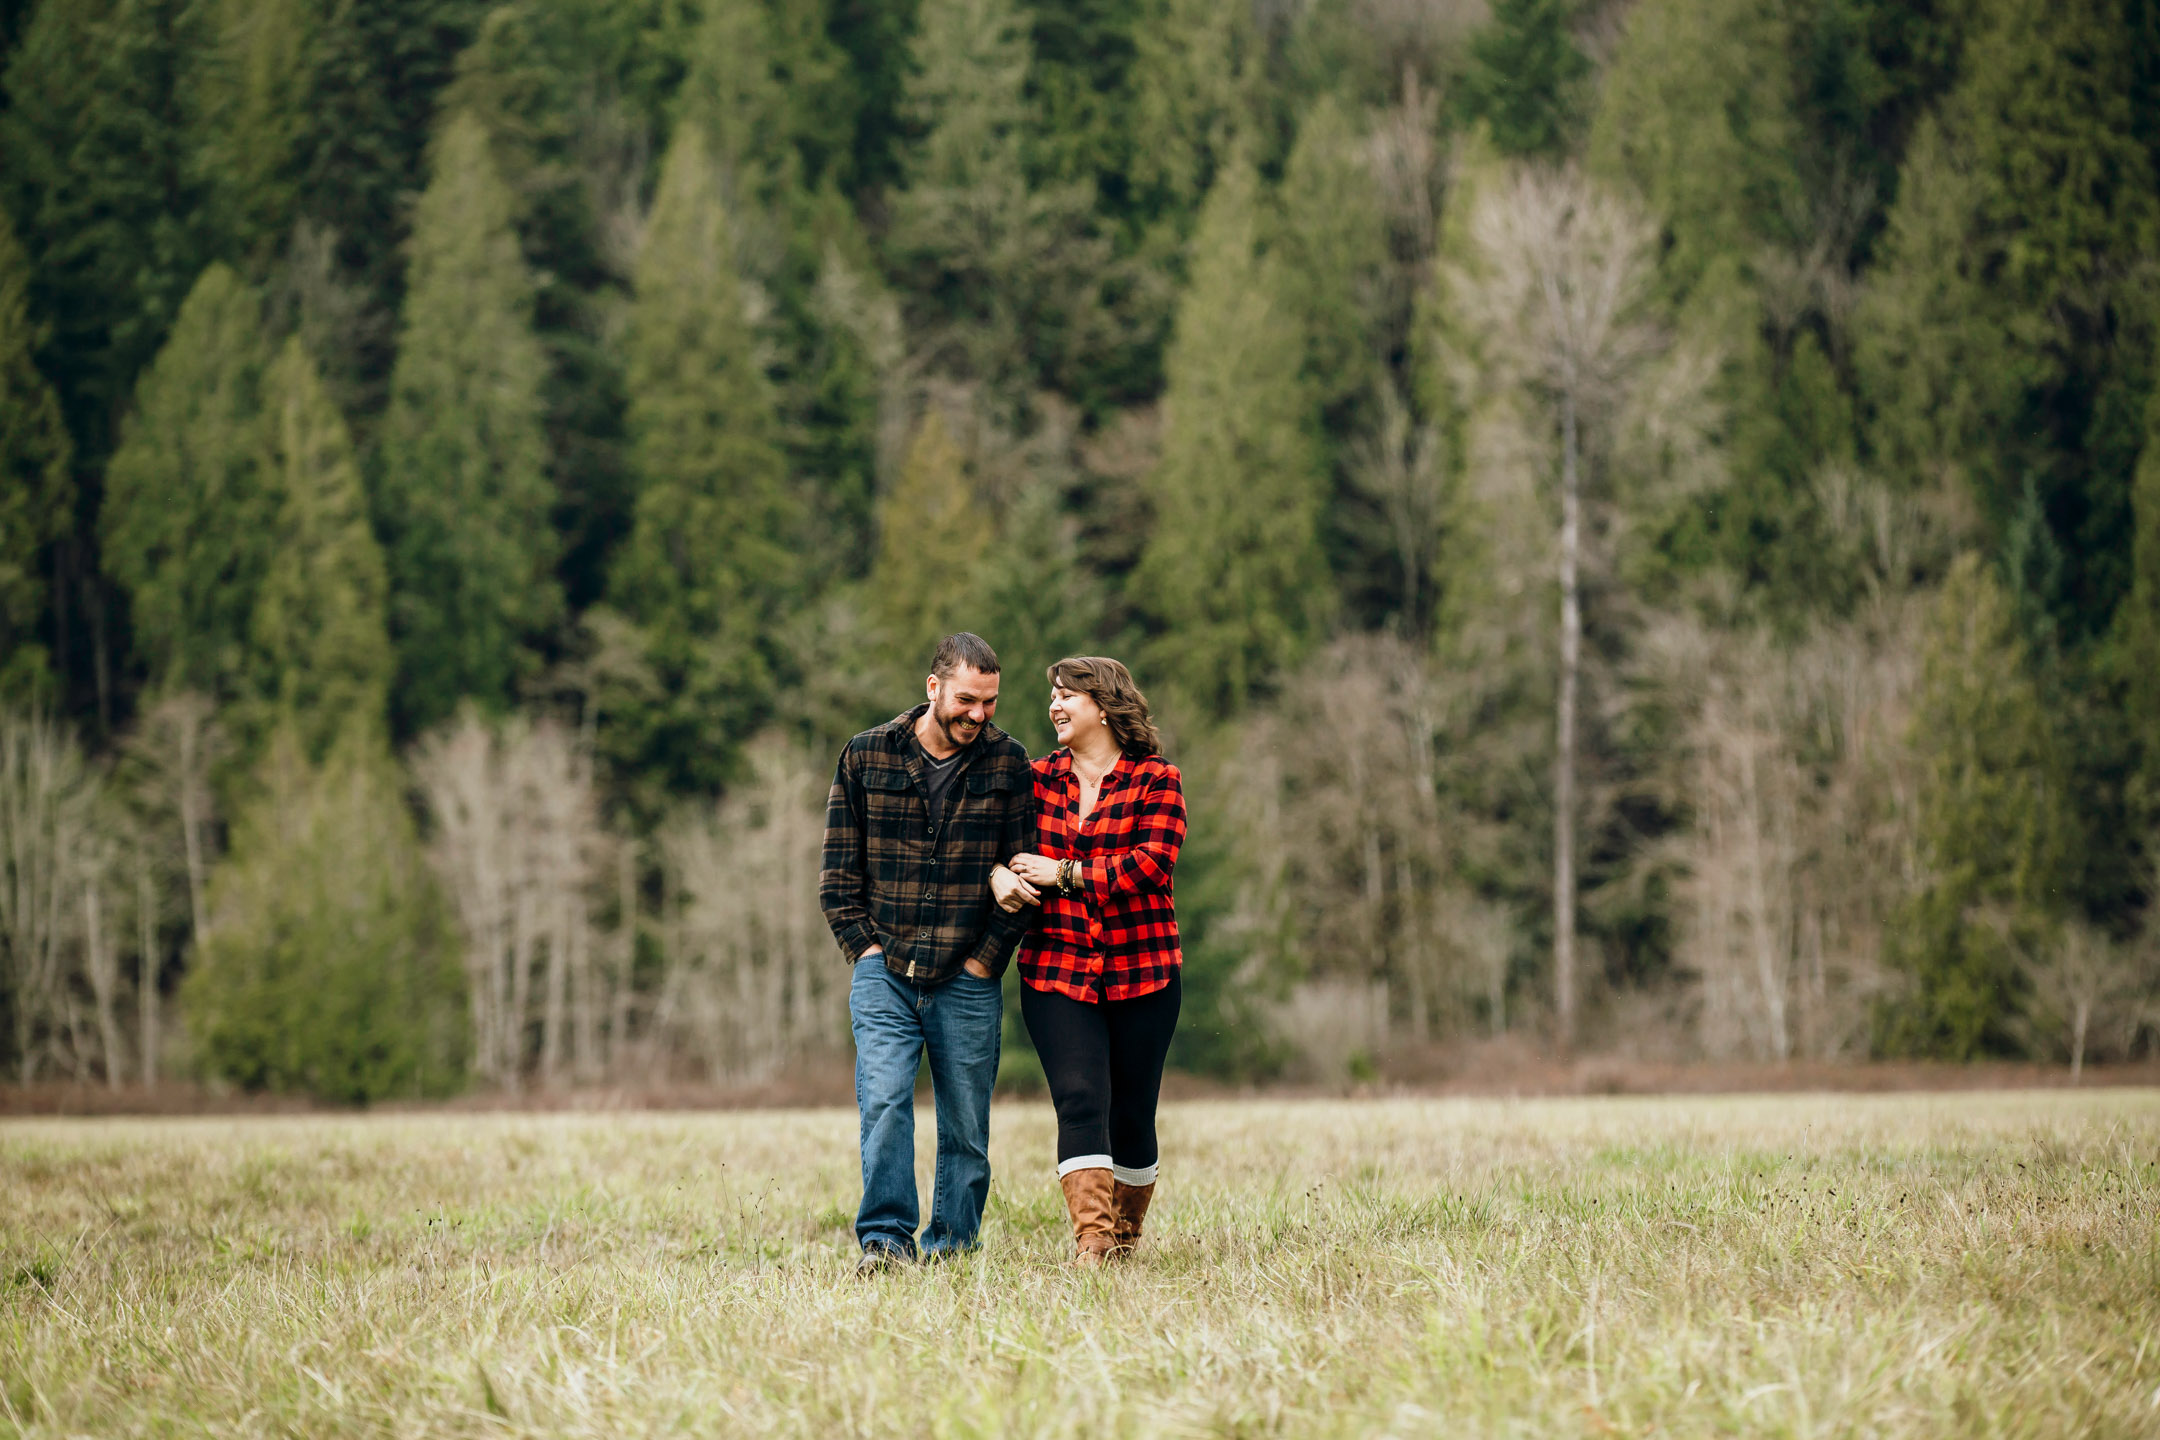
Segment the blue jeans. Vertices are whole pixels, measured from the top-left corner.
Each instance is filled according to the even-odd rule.
[[[883,1245],[913,1256],[919,1213],[914,1168],[914,1089],[919,1067],[926,1051],[935,1102],[937,1146],[931,1222],[922,1236],[922,1249],[931,1255],[975,1246],[991,1178],[987,1152],[990,1102],[1000,1058],[1002,1000],[999,982],[962,973],[938,986],[918,986],[888,971],[881,953],[855,963],[849,1003],[855,1042],[863,1192],[855,1233],[862,1246]]]

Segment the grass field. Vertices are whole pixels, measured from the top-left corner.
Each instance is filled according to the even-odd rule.
[[[1166,1109],[1164,1181],[1142,1257],[1108,1274],[1068,1272],[1046,1106],[1001,1103],[993,1130],[997,1177],[981,1255],[864,1284],[850,1277],[855,1119],[842,1112],[12,1122],[0,1126],[0,1435],[1429,1435],[2160,1435],[2160,1092],[2112,1091],[1850,1098],[1199,1103]]]

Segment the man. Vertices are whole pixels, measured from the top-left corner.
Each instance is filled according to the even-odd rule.
[[[914,1085],[925,1054],[932,1080],[937,1129],[936,1182],[921,1251],[933,1256],[974,1246],[990,1179],[987,1150],[990,1099],[999,1060],[1002,1002],[999,982],[1014,944],[1031,917],[1009,914],[993,903],[989,882],[992,868],[1030,847],[1032,787],[1025,748],[991,724],[998,698],[999,662],[991,646],[972,633],[945,637],[932,659],[925,703],[852,739],[842,752],[830,794],[821,873],[821,905],[843,952],[854,962],[850,1007],[855,1043],[864,1191],[856,1225],[860,1273],[873,1274],[917,1256],[918,1197],[914,1176]]]

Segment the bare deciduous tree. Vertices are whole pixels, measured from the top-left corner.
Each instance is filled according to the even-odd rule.
[[[1914,825],[1918,772],[1907,738],[1918,682],[1923,596],[1912,587],[1914,563],[1942,545],[1941,526],[1921,507],[1840,471],[1817,481],[1829,543],[1866,583],[1862,602],[1847,620],[1823,623],[1796,645],[1779,644],[1746,624],[1720,628],[1679,617],[1650,628],[1641,647],[1648,692],[1681,716],[1681,741],[1664,798],[1691,821],[1662,851],[1679,868],[1679,959],[1700,985],[1699,1039],[1710,1053],[1835,1058],[1859,1046],[1882,979],[1881,950],[1893,910],[1918,879]]]
[[[72,1048],[75,1008],[69,987],[84,920],[82,883],[94,835],[97,782],[72,736],[56,723],[38,716],[0,715],[0,947],[12,1000],[15,1055],[20,1083],[30,1084],[46,1061],[64,1057],[79,1073],[80,1055]]]
[[[138,1058],[142,1083],[147,1087],[156,1085],[160,1077],[160,1055],[163,1021],[161,1011],[161,953],[157,939],[160,898],[152,868],[149,845],[139,838],[133,849],[136,886],[135,909],[138,932]]]
[[[191,934],[198,944],[208,937],[209,920],[205,902],[213,845],[211,830],[217,820],[210,778],[212,769],[225,752],[225,739],[215,720],[215,706],[209,698],[193,691],[167,694],[148,709],[128,747],[145,772],[145,797],[158,811],[171,813],[178,834],[188,893]]]
[[[559,723],[513,719],[495,728],[468,712],[422,743],[413,762],[436,821],[432,857],[455,902],[465,939],[476,1075],[515,1094],[533,1064],[544,1086],[598,1073],[601,1055],[600,986],[591,972],[590,891],[604,858],[587,753]],[[538,1022],[538,1054],[529,1054],[529,1034]]]
[[[1272,810],[1257,832],[1297,837],[1277,858],[1268,890],[1285,909],[1279,921],[1319,990],[1299,993],[1295,1005],[1336,1006],[1360,996],[1343,1014],[1370,1015],[1370,996],[1385,995],[1383,1034],[1395,1027],[1413,1043],[1469,1029],[1483,1005],[1489,1025],[1505,1027],[1507,970],[1515,933],[1504,915],[1464,883],[1463,846],[1479,825],[1451,807],[1452,766],[1471,762],[1447,743],[1467,697],[1434,667],[1420,641],[1384,634],[1344,637],[1322,650],[1286,683],[1281,699],[1266,716],[1250,725],[1237,786],[1273,793]]]
[[[1559,1037],[1564,1046],[1574,1041],[1577,1006],[1576,914],[1577,736],[1582,640],[1581,592],[1587,471],[1613,447],[1619,416],[1662,342],[1660,330],[1645,318],[1654,230],[1631,205],[1572,170],[1520,169],[1477,186],[1469,218],[1470,253],[1448,275],[1447,297],[1466,329],[1480,338],[1479,357],[1490,368],[1475,387],[1518,390],[1558,445],[1559,522],[1556,547],[1560,600],[1554,772],[1554,991]]]
[[[92,991],[102,1068],[109,1088],[118,1089],[124,1080],[124,1058],[117,1012],[120,966],[105,912],[105,885],[114,866],[112,846],[101,835],[84,847],[79,883],[84,924],[81,939],[82,968]]]
[[[2119,944],[2089,924],[2073,921],[2062,925],[2037,948],[2018,947],[2020,964],[2032,988],[2033,1020],[2043,1029],[2058,1032],[2070,1058],[2072,1084],[2078,1083],[2096,1023],[2114,1010],[2132,1008],[2145,998],[2149,983],[2138,948]],[[2007,925],[2001,927],[2006,937],[2013,937],[2013,928]]]
[[[776,739],[753,747],[751,779],[706,813],[682,815],[661,835],[661,855],[676,899],[671,916],[665,1017],[656,1017],[655,1030],[714,1079],[768,1078],[792,1060],[840,1049],[846,1034],[846,967],[837,959],[817,901],[817,875],[823,837],[826,772],[807,756]]]

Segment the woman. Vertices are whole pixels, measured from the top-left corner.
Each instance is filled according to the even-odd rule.
[[[1023,1017],[1045,1070],[1058,1120],[1058,1172],[1073,1226],[1077,1266],[1097,1266],[1107,1257],[1129,1254],[1139,1239],[1158,1173],[1155,1115],[1163,1066],[1180,1007],[1180,951],[1171,879],[1187,825],[1179,771],[1162,757],[1146,700],[1121,662],[1103,657],[1078,657],[1050,666],[1050,718],[1062,748],[1033,763],[1039,847],[993,872],[992,889],[1001,907],[1041,904],[1041,914],[1019,949]]]

